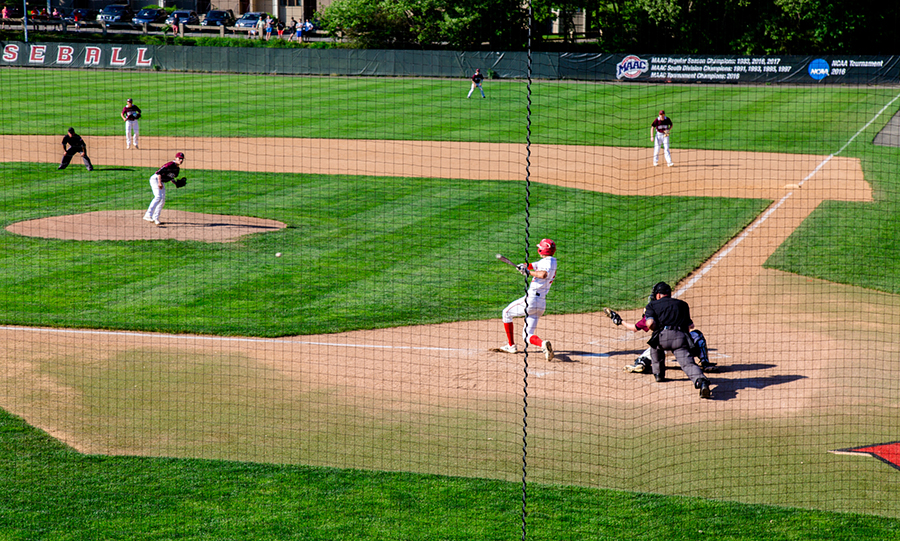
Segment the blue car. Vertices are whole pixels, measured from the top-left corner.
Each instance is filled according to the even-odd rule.
[[[134,26],[139,27],[145,24],[163,24],[167,16],[167,13],[165,9],[145,8],[138,12],[132,20]]]

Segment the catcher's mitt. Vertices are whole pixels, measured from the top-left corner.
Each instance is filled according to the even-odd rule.
[[[617,312],[614,311],[609,308],[604,308],[605,314],[612,320],[614,324],[618,326],[622,324],[622,319]]]
[[[187,181],[186,177],[183,177],[179,179],[175,179],[173,182],[177,189],[186,185]]]

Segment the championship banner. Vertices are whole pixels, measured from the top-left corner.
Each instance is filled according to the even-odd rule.
[[[624,82],[680,83],[776,83],[811,84],[896,84],[900,75],[899,56],[712,56],[682,55],[675,56],[604,55],[603,59],[597,59],[602,66],[601,70],[603,80],[614,80]]]

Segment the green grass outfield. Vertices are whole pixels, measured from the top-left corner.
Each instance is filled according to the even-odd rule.
[[[61,539],[148,540],[152,539],[355,540],[522,540],[522,483],[427,475],[214,461],[95,456],[83,456],[15,417],[0,410],[0,539]],[[527,485],[525,533],[528,539],[557,540],[816,540],[843,541],[900,539],[900,522],[881,517],[712,501],[704,499],[532,484]]]
[[[898,108],[897,87],[845,86],[626,85],[536,81],[532,86],[532,143],[647,147],[650,122],[658,109],[664,107],[676,121],[676,153],[678,148],[819,154],[861,158],[866,179],[873,184],[877,204],[825,202],[767,263],[775,269],[900,294],[900,239],[893,221],[900,213],[900,149],[871,145],[873,138]],[[469,86],[465,80],[321,77],[294,77],[74,70],[1,69],[0,88],[16,90],[3,92],[4,107],[0,111],[0,134],[62,134],[70,124],[86,135],[120,135],[123,127],[118,115],[126,97],[132,97],[145,112],[142,127],[144,135],[235,137],[308,137],[525,143],[526,84],[522,81],[487,81],[488,99],[464,99]],[[622,227],[635,227],[633,222],[619,221]],[[43,159],[54,163],[59,156],[48,156]],[[464,166],[489,167],[490,163]]]

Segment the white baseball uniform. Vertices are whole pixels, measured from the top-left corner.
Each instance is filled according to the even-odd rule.
[[[658,157],[661,146],[664,150],[664,154],[668,167],[673,165],[670,151],[669,142],[669,133],[673,124],[670,118],[661,113],[652,123],[652,129],[654,132],[653,141],[654,145],[653,162],[654,167],[658,165]]]
[[[502,312],[502,322],[507,323],[512,323],[514,317],[525,317],[525,323],[523,331],[524,338],[527,344],[530,338],[534,334],[538,320],[546,308],[546,297],[555,278],[557,266],[557,259],[552,256],[547,256],[532,264],[532,271],[547,271],[546,278],[533,277],[526,295],[510,303]]]

